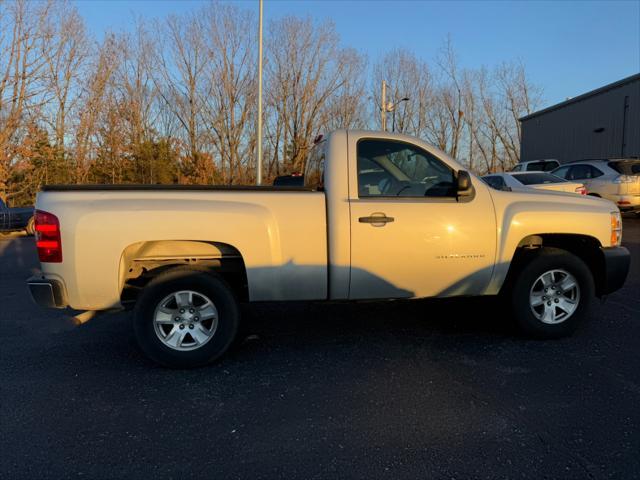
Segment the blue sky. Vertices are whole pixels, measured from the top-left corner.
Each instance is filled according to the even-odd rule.
[[[519,60],[523,62],[533,82],[543,88],[545,105],[550,105],[636,73],[640,72],[640,1],[412,1],[264,0],[265,21],[290,14],[334,21],[343,45],[353,47],[367,54],[371,62],[390,48],[407,47],[426,60],[433,59],[450,33],[462,67],[492,66],[506,60]],[[94,36],[99,39],[106,30],[120,31],[130,29],[135,15],[150,19],[196,9],[204,4],[204,0],[161,1],[77,0],[76,4]],[[258,10],[258,0],[242,0],[234,3],[248,9]]]

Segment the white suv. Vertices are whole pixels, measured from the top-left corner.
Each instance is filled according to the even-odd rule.
[[[588,190],[589,194],[607,199],[615,203],[621,211],[629,211],[640,212],[640,159],[612,159],[610,160],[591,160],[577,161],[562,166],[552,171],[553,174],[570,181],[577,181],[583,183]]]

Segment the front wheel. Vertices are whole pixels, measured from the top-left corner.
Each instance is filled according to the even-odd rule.
[[[237,333],[240,317],[238,305],[231,289],[223,279],[207,273],[185,268],[175,268],[159,275],[146,286],[138,300],[134,312],[134,332],[141,349],[154,361],[164,366],[176,368],[191,368],[205,365],[212,362],[222,356],[232,343]]]
[[[564,250],[553,248],[542,248],[525,266],[515,280],[511,294],[511,306],[517,324],[525,333],[538,338],[555,338],[571,335],[586,318],[589,306],[594,294],[594,283],[590,270],[580,258]]]

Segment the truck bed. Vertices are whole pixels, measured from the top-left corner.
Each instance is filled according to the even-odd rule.
[[[254,301],[327,299],[327,235],[325,194],[298,187],[246,187],[158,185],[49,185],[38,194],[37,208],[51,213],[59,218],[62,244],[62,263],[43,263],[43,273],[65,282],[69,305],[76,309],[99,310],[118,306],[124,278],[130,264],[150,249],[156,252],[159,244],[172,242],[172,248],[178,244],[181,258],[201,257],[203,249],[209,244],[212,256],[232,254],[242,259],[246,268],[250,300]],[[197,256],[188,250],[188,245],[194,245]]]
[[[314,190],[306,187],[289,186],[249,185],[192,185],[170,184],[120,184],[116,185],[100,184],[65,184],[63,185],[45,185],[40,189],[43,191],[135,191],[139,190],[144,191],[231,191],[283,192],[310,192]]]

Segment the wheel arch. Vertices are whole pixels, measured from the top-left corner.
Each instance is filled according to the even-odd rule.
[[[120,301],[125,308],[132,308],[143,288],[154,278],[160,274],[176,267],[187,267],[197,271],[213,273],[221,276],[231,287],[239,300],[246,302],[249,298],[247,276],[245,264],[243,257],[239,250],[233,245],[213,241],[191,240],[153,240],[133,243],[125,248],[121,255],[119,269]]]
[[[506,276],[500,291],[501,294],[508,290],[519,272],[531,259],[540,248],[556,248],[564,250],[578,257],[584,262],[591,272],[594,282],[596,295],[602,296],[604,273],[604,260],[600,241],[595,237],[579,234],[532,234],[521,239],[516,248]]]

